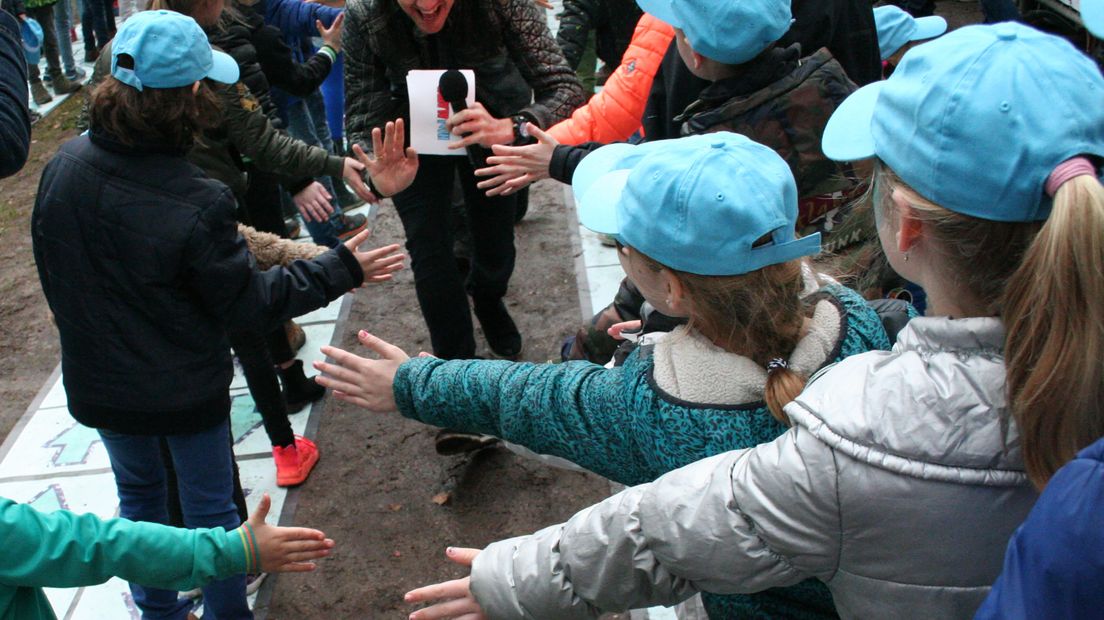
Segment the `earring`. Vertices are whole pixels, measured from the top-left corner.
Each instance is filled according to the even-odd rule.
[[[904,262],[908,262],[909,260],[909,254],[906,252],[904,255]]]

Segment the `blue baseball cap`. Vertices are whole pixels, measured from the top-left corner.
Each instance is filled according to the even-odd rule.
[[[582,160],[572,179],[581,224],[596,232],[610,235],[672,269],[702,275],[741,275],[775,264],[820,252],[820,234],[797,239],[794,232],[798,213],[796,183],[787,164],[775,151],[736,133],[721,132],[634,145],[618,144],[601,148]],[[764,237],[769,237],[768,243],[754,245]]]
[[[192,18],[172,11],[157,10],[139,12],[122,24],[113,40],[111,74],[120,81],[140,91],[144,88],[166,89],[187,86],[206,78],[225,83],[235,83],[239,78],[238,64],[227,54],[212,50],[204,31]],[[118,65],[120,55],[127,55],[134,59],[134,69],[128,69]]]
[[[942,16],[932,16],[915,18],[897,6],[891,5],[878,7],[873,10],[881,59],[886,60],[907,44],[911,42],[935,38],[945,33],[947,29],[947,22]]]
[[[1099,38],[1104,38],[1104,0],[1081,0],[1080,5],[1080,15],[1083,23],[1090,33]]]
[[[41,57],[41,51],[44,33],[41,26],[37,20],[28,17],[22,21],[21,28],[21,34],[23,45],[24,56],[26,61],[29,65],[37,65]]]
[[[789,0],[637,0],[638,5],[646,12],[682,31],[695,51],[709,58],[725,64],[739,64],[750,60],[768,48],[786,33],[793,22]]]
[[[1104,79],[1096,65],[1064,40],[1011,21],[987,26],[968,26],[908,51],[890,79],[865,86],[848,97],[830,118],[822,138],[823,153],[833,160],[850,161],[876,156],[925,198],[955,212],[993,221],[1023,222],[1045,220],[1052,204],[1043,191],[1047,179],[1057,165],[1077,155],[1104,156]]]

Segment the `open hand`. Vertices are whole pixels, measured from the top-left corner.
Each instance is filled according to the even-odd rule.
[[[404,120],[400,118],[392,122],[387,122],[383,133],[378,126],[372,130],[373,154],[368,156],[359,145],[353,145],[353,152],[357,159],[367,170],[375,187],[387,197],[403,191],[414,181],[418,168],[418,157],[416,151],[409,147],[404,148],[405,140]]]
[[[514,140],[513,120],[507,119],[498,119],[493,117],[480,102],[476,101],[471,106],[452,115],[446,122],[446,127],[452,134],[463,137],[460,141],[448,144],[448,149],[461,149],[471,145],[478,144],[486,148],[490,148],[496,144],[511,144]]]
[[[450,618],[469,620],[484,620],[486,617],[483,610],[470,591],[470,576],[461,579],[425,586],[408,592],[403,598],[406,603],[415,603],[439,600],[442,601],[414,612],[409,616],[410,620],[432,620]],[[453,562],[470,567],[480,552],[478,549],[449,547],[445,553]]]
[[[335,543],[318,530],[298,527],[283,527],[268,525],[265,520],[271,505],[270,496],[265,493],[256,509],[250,516],[247,522],[252,529],[255,539],[260,570],[264,572],[304,572],[313,571],[316,567],[312,560],[329,556]]]
[[[323,222],[332,214],[333,208],[330,201],[332,197],[321,183],[315,181],[293,196],[293,202],[305,221]]]
[[[331,47],[335,52],[340,53],[342,48],[341,45],[343,25],[345,14],[341,12],[331,24],[330,28],[326,28],[321,20],[316,20],[316,28],[325,45]]]
[[[400,248],[399,244],[392,244],[367,251],[358,250],[359,246],[365,242],[372,233],[367,228],[343,243],[352,252],[362,268],[364,284],[384,282],[392,279],[392,273],[403,268],[404,254],[395,254]]]
[[[485,189],[488,196],[509,195],[538,180],[548,178],[551,159],[558,141],[532,123],[527,123],[528,133],[539,141],[534,144],[518,146],[495,145],[491,147],[494,154],[486,159],[488,166],[475,171],[475,176],[492,177],[477,184],[478,188]]]
[[[617,323],[611,326],[607,330],[607,334],[617,340],[628,340],[633,342],[637,342],[641,334],[639,333],[642,327],[642,320],[632,320]]]
[[[334,396],[343,401],[349,402],[374,412],[390,412],[396,410],[393,389],[393,380],[399,366],[409,358],[401,349],[361,329],[357,337],[361,343],[380,356],[376,360],[364,358],[336,347],[324,346],[320,349],[327,357],[334,360],[333,364],[322,361],[314,362],[314,368],[324,373],[314,377],[317,383],[333,390]]]

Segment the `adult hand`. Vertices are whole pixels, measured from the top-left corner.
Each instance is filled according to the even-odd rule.
[[[363,163],[351,157],[344,157],[344,166],[342,175],[347,183],[362,200],[371,203],[379,202],[379,198],[369,190],[362,176],[365,166]]]
[[[558,141],[532,123],[528,123],[527,128],[530,134],[539,141],[535,144],[520,146],[495,145],[491,147],[494,154],[486,159],[488,166],[475,171],[475,176],[488,176],[493,177],[477,184],[478,188],[485,189],[488,196],[509,195],[538,180],[548,178],[551,159]]]
[[[250,516],[247,522],[252,529],[257,547],[258,561],[262,572],[304,572],[313,571],[316,567],[312,560],[329,556],[334,545],[334,541],[325,537],[322,531],[307,528],[270,526],[266,522],[266,517],[271,505],[270,496],[265,493],[256,509]]]
[[[395,253],[400,248],[399,244],[392,244],[368,251],[361,251],[357,249],[370,237],[371,231],[367,228],[343,243],[353,254],[362,268],[364,284],[384,282],[391,279],[394,272],[402,269],[405,255]]]
[[[464,137],[459,141],[448,145],[448,149],[461,149],[474,144],[478,144],[486,148],[490,148],[496,144],[511,144],[514,140],[513,121],[509,119],[498,119],[493,117],[478,100],[471,106],[452,115],[446,122],[446,127],[452,134]]]
[[[327,30],[321,20],[316,20],[316,28],[324,44],[332,48],[335,52],[340,53],[342,48],[341,45],[343,25],[345,14],[341,12]]]
[[[404,351],[361,329],[358,334],[358,341],[380,356],[376,360],[364,358],[336,347],[324,346],[320,349],[329,358],[334,360],[333,364],[322,361],[314,362],[314,368],[324,373],[314,377],[317,383],[333,390],[334,397],[349,402],[374,412],[390,412],[396,410],[392,384],[398,367],[409,358]]]
[[[381,137],[381,130],[377,127],[372,130],[373,154],[368,156],[359,145],[353,145],[353,152],[357,159],[367,170],[375,187],[386,196],[391,196],[404,190],[412,183],[416,175],[419,163],[416,151],[409,147],[404,148],[405,140],[404,120],[400,119],[386,123],[385,130]]]
[[[293,201],[305,221],[323,222],[333,213],[333,207],[329,201],[332,197],[321,183],[315,181],[293,196]]]
[[[408,592],[404,597],[404,602],[413,603],[441,600],[442,601],[414,612],[409,616],[410,620],[432,620],[450,618],[461,618],[465,620],[484,620],[487,616],[470,591],[470,576],[461,579],[425,586]],[[476,556],[481,552],[477,549],[449,547],[445,553],[453,562],[470,567]]]

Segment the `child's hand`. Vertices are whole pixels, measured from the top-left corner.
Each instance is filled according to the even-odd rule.
[[[268,525],[265,520],[271,504],[270,498],[266,492],[247,522],[252,529],[256,543],[259,560],[260,570],[264,572],[305,572],[312,571],[317,567],[311,560],[329,556],[335,541],[325,538],[323,532],[314,529],[295,527],[281,527]]]
[[[446,618],[463,618],[467,620],[482,620],[486,618],[482,609],[470,591],[470,576],[465,578],[422,587],[408,592],[404,597],[405,602],[413,603],[444,599],[438,603],[414,612],[409,616],[409,620],[430,620]],[[480,552],[479,549],[449,547],[445,553],[452,561],[469,567]]]
[[[628,340],[635,343],[639,338],[642,325],[642,320],[634,320],[617,323],[607,329],[608,335],[618,340]]]
[[[341,12],[332,23],[330,27],[326,28],[321,20],[316,20],[316,28],[325,45],[331,47],[336,53],[340,53],[342,49],[342,39],[343,23],[345,14]]]
[[[317,383],[333,390],[334,396],[341,400],[355,404],[374,412],[388,412],[396,410],[392,384],[398,367],[409,358],[401,349],[362,330],[357,334],[360,342],[381,357],[377,360],[367,359],[335,347],[324,346],[320,349],[328,357],[334,360],[333,364],[320,361],[314,363],[314,368],[324,373],[315,377]]]
[[[364,275],[363,281],[365,284],[383,282],[391,279],[394,272],[403,269],[404,254],[396,254],[400,247],[397,243],[363,252],[356,249],[366,241],[372,232],[367,228],[345,242],[345,246],[353,253],[361,267]]]
[[[486,190],[486,196],[509,195],[538,180],[548,178],[552,156],[558,141],[532,123],[528,123],[527,128],[531,136],[537,138],[538,142],[530,145],[518,146],[495,145],[491,147],[494,155],[486,159],[487,167],[476,170],[474,174],[480,177],[492,177],[478,183],[477,188]]]

